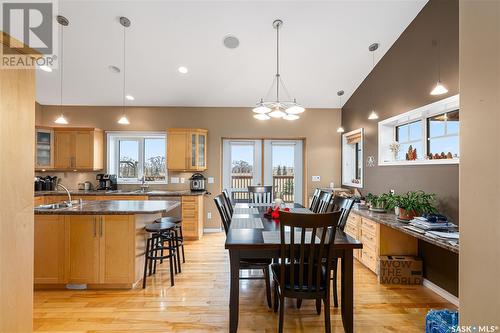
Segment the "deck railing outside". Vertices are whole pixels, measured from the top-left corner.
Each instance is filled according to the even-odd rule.
[[[294,175],[273,175],[273,196],[279,193],[285,202],[294,202]],[[231,179],[231,188],[236,189],[245,189],[252,184],[253,175],[249,174],[232,174]],[[249,197],[247,192],[232,192],[232,199],[236,202],[244,202],[248,201]]]

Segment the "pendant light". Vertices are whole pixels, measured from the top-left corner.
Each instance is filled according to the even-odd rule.
[[[341,114],[340,112],[341,118],[341,122],[340,120],[341,126],[337,128],[337,133],[344,133],[345,131],[342,125],[342,101],[341,99],[345,91],[341,90],[337,92],[337,94],[339,97],[339,107],[341,110]]]
[[[444,94],[448,92],[448,89],[441,83],[440,76],[440,43],[435,40],[432,42],[433,46],[437,48],[437,64],[438,76],[438,80],[435,86],[430,93],[432,95],[440,95]]]
[[[55,119],[54,123],[62,125],[67,125],[68,123],[67,119],[64,117],[63,110],[63,85],[64,87],[63,80],[64,77],[63,72],[63,63],[64,41],[64,27],[69,26],[69,20],[65,17],[61,15],[57,15],[57,21],[61,26],[61,40],[60,63],[60,113],[59,118]]]
[[[373,83],[371,83],[371,93],[372,105],[372,109],[368,117],[369,120],[375,120],[379,118],[378,114],[375,110],[374,95],[373,91],[374,91],[373,87]],[[379,43],[374,43],[369,46],[369,50],[372,54],[372,75],[375,65],[375,52],[378,48],[379,47]]]
[[[283,24],[282,20],[278,19],[273,22],[273,27],[276,31],[276,72],[275,77],[266,97],[269,96],[275,85],[276,99],[272,101],[262,98],[255,108],[253,108],[254,118],[261,120],[267,120],[273,118],[277,119],[282,118],[289,121],[296,120],[300,118],[299,114],[305,111],[305,108],[298,104],[295,99],[291,99],[281,78],[279,68],[279,30]],[[286,94],[288,99],[284,101],[280,100],[280,86]]]
[[[122,94],[122,115],[118,121],[118,124],[125,125],[129,125],[130,123],[126,115],[125,110],[125,102],[126,98],[132,100],[134,100],[126,97],[126,96],[130,96],[125,94],[126,82],[126,28],[130,27],[131,21],[126,17],[121,16],[119,20],[120,23],[123,27],[123,72],[122,79],[123,77]]]

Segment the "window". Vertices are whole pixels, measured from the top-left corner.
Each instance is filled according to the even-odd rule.
[[[363,188],[363,138],[364,132],[362,128],[341,135],[342,137],[342,185],[360,188]]]
[[[460,155],[459,150],[459,95],[455,95],[381,121],[378,124],[378,165],[414,165],[437,164],[458,164]],[[409,152],[410,144],[415,151],[417,156]]]
[[[431,117],[427,119],[427,145],[428,156],[439,157],[444,158],[444,156],[448,157],[459,158],[459,109],[451,112],[445,113]]]
[[[158,133],[118,132],[109,132],[107,135],[107,149],[108,173],[117,175],[118,183],[140,183],[143,178],[146,182],[159,183],[167,183],[166,154],[166,135],[163,133]]]
[[[422,142],[422,121],[418,120],[407,124],[396,126],[395,131],[395,139],[400,145],[400,149],[397,156],[397,160],[406,160],[406,154],[408,153],[410,146],[414,149],[416,149],[417,159],[422,158],[424,152]]]

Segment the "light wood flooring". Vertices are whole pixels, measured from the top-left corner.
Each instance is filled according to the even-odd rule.
[[[168,264],[163,264],[155,276],[148,279],[147,289],[109,291],[36,291],[34,297],[34,332],[41,332],[205,332],[228,332],[229,269],[228,254],[224,247],[224,233],[206,234],[201,241],[193,242],[186,245],[187,262],[182,266],[183,272],[177,275],[174,287],[170,287]],[[355,332],[424,332],[425,315],[430,308],[454,308],[454,306],[423,286],[387,286],[378,284],[376,276],[355,260],[354,309]],[[277,317],[266,305],[263,280],[240,281],[240,309],[239,332],[277,332]],[[289,300],[285,312],[285,332],[324,332],[323,315],[316,315],[313,301],[304,301],[301,310],[295,309],[295,302]],[[339,310],[331,307],[333,332],[343,332]]]

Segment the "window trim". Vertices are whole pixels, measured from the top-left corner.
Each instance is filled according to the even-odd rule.
[[[460,111],[458,108],[455,110],[448,111],[441,113],[437,114],[433,116],[430,116],[426,118],[426,128],[427,132],[426,141],[426,150],[429,155],[431,139],[435,139],[448,138],[455,137],[460,138],[460,128],[459,128],[457,133],[448,134],[448,120],[445,120],[445,133],[446,134],[432,137],[430,137],[430,121],[433,117],[450,113],[457,111],[460,115]]]
[[[118,169],[118,161],[116,153],[119,153],[119,141],[124,140],[137,141],[142,142],[146,139],[165,139],[165,158],[166,160],[165,181],[146,181],[147,184],[168,184],[168,169],[167,165],[168,161],[166,152],[167,148],[167,136],[165,132],[145,131],[106,131],[107,163],[106,170],[107,168],[107,173],[117,174],[117,184],[130,184],[134,185],[141,184],[140,180],[143,175],[144,165],[144,144],[139,144],[139,169],[138,178],[128,180],[123,178],[119,178]],[[112,153],[115,156],[111,157]]]
[[[388,146],[396,139],[396,126],[400,126],[420,120],[422,121],[422,138],[426,141],[421,144],[424,150],[423,156],[427,156],[428,152],[428,132],[427,119],[437,115],[458,110],[460,113],[459,98],[458,94],[415,109],[390,118],[383,120],[378,123],[378,166],[409,165],[424,165],[447,164],[459,164],[460,158],[446,159],[421,159],[412,161],[400,160],[392,160],[392,154]]]

